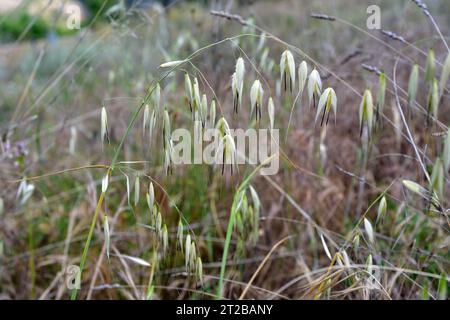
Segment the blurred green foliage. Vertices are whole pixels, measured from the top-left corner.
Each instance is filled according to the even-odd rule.
[[[114,5],[119,1],[117,0],[81,0],[81,2],[90,13],[91,14],[90,18],[93,18],[101,9],[100,15],[113,5]]]
[[[27,11],[27,5],[11,12],[7,12],[0,16],[0,42],[10,42],[18,39],[22,40],[26,40],[43,38],[51,32],[61,35],[73,34],[77,30],[71,30],[59,26],[55,26],[51,21],[47,21],[41,17],[30,15]],[[88,12],[87,20],[83,22],[83,25],[87,25],[91,23],[92,19],[97,16],[97,14],[101,9],[97,22],[101,22],[104,21],[104,12],[119,1],[117,0],[80,0]]]
[[[20,12],[14,13],[9,14],[2,17],[2,21],[0,24],[0,33],[1,41],[7,42],[8,41],[12,41],[17,39],[23,35],[23,39],[32,39],[44,37],[47,33],[48,27],[47,23],[42,19],[38,17],[32,17],[26,12],[22,10]],[[24,32],[29,28],[28,32]]]
[[[18,9],[0,14],[0,42],[11,42],[18,39],[22,40],[26,40],[43,38],[53,31],[57,35],[65,35],[74,33],[78,30],[70,30],[61,26],[55,25],[52,21],[48,21],[40,16],[34,16],[28,13],[28,6],[31,2],[27,4],[21,5]],[[87,12],[87,19],[82,22],[82,26],[90,25],[94,19],[96,19],[94,25],[103,23],[108,20],[105,15],[108,9],[122,1],[128,8],[134,1],[118,0],[79,0]],[[171,0],[154,1],[159,2],[164,5],[170,4]],[[206,1],[200,1],[206,4]]]

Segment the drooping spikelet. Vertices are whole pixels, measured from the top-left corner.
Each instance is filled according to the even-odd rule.
[[[250,94],[251,106],[251,112],[252,114],[255,109],[255,113],[256,121],[258,121],[258,115],[260,119],[261,117],[261,112],[263,96],[264,92],[262,88],[262,86],[259,80],[255,80],[251,88]]]
[[[109,141],[108,135],[107,116],[106,108],[104,107],[102,107],[101,112],[101,136],[102,146],[104,143],[105,139],[108,139]]]
[[[298,69],[299,87],[299,93],[301,97],[302,95],[307,81],[308,73],[308,67],[306,61],[302,61],[299,66]]]
[[[292,91],[295,86],[296,75],[295,64],[294,58],[292,54],[289,50],[286,50],[282,53],[280,61],[281,80],[283,84],[284,82],[284,88],[286,92],[288,84],[289,82],[289,89],[292,93]]]
[[[332,110],[336,119],[337,105],[337,99],[335,91],[331,88],[326,88],[328,89],[325,89],[321,96],[319,100],[318,106],[315,119],[316,123],[323,109],[321,124],[322,127],[324,120],[326,115],[326,124],[328,124],[329,116]]]
[[[245,71],[244,61],[243,61],[242,57],[238,57],[236,64],[235,71],[232,76],[232,82],[233,100],[233,104],[235,113],[238,113],[238,109],[240,108],[242,100],[242,96]]]
[[[274,127],[274,123],[275,109],[272,97],[269,97],[268,106],[268,112],[270,124],[270,129],[272,130]]]
[[[192,113],[193,109],[192,111],[193,97],[192,84],[188,73],[185,73],[185,85],[186,99],[187,99],[190,111]]]
[[[367,127],[369,136],[371,135],[373,126],[373,110],[374,112],[373,100],[371,92],[368,88],[364,93],[359,109],[359,118],[360,130],[360,134],[362,137],[363,127],[365,124]]]
[[[314,69],[310,74],[308,80],[308,90],[309,104],[310,106],[312,102],[314,106],[315,107],[316,102],[315,104],[316,97],[318,97],[321,95],[322,85],[321,77],[316,69]]]

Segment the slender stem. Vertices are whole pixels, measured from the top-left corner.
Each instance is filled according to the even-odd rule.
[[[245,190],[249,183],[251,179],[256,173],[258,170],[271,161],[271,159],[277,154],[274,154],[265,160],[248,175],[238,188],[234,197],[229,219],[224,247],[221,264],[220,274],[216,297],[219,300],[222,296],[222,292],[224,280],[226,264],[228,256],[229,248],[231,241],[231,237],[233,232],[234,224],[237,212],[237,206],[241,198],[241,193]]]
[[[31,285],[31,298],[33,299],[35,298],[36,288],[36,277],[35,258],[34,243],[33,222],[33,216],[31,212],[29,212],[28,223],[28,234],[29,240],[28,238],[29,253],[30,251],[29,258],[29,273]]]
[[[85,265],[85,264],[88,252],[92,238],[96,223],[98,219],[99,213],[105,196],[105,192],[102,192],[99,198],[95,212],[91,224],[87,240],[84,247],[80,264],[80,274],[79,276],[81,280],[82,273]],[[76,300],[77,294],[78,289],[75,287],[72,291],[71,296],[71,300]]]
[[[233,203],[228,224],[226,236],[222,258],[220,274],[219,281],[218,289],[217,290],[217,298],[223,297],[222,296],[223,283],[224,279],[226,263],[228,255],[229,247],[231,240],[231,236],[233,231],[236,213],[235,206],[236,208],[236,199]]]

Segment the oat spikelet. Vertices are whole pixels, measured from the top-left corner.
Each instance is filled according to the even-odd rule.
[[[264,92],[262,88],[262,86],[259,80],[255,80],[251,88],[250,94],[251,106],[251,115],[255,110],[255,115],[256,121],[258,121],[258,117],[261,118],[261,112],[263,96]]]

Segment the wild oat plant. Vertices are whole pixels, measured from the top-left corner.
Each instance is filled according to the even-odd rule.
[[[0,299],[389,299],[447,299],[449,272],[449,227],[450,107],[448,29],[449,1],[381,1],[383,30],[368,30],[365,25],[367,2],[347,0],[336,3],[286,0],[241,4],[231,1],[217,1],[210,5],[176,2],[168,8],[110,7],[106,20],[103,13],[94,16],[98,23],[86,26],[75,35],[30,43],[22,41],[1,45],[1,80]],[[262,163],[236,164],[240,155],[232,131],[236,129],[269,129],[269,140],[277,129],[283,138],[277,141],[278,172],[274,175],[261,175]],[[177,164],[175,131],[182,127],[201,143],[208,129],[217,129],[218,137],[211,149],[216,163]]]

